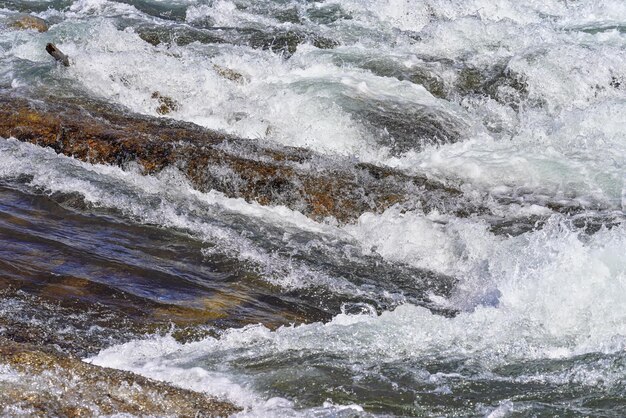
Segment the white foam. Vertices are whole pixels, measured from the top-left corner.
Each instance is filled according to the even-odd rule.
[[[330,246],[338,238],[346,238],[334,225],[314,222],[300,213],[284,207],[267,207],[237,199],[228,198],[218,192],[200,193],[191,186],[177,170],[165,170],[157,176],[144,176],[133,170],[125,171],[117,167],[85,163],[30,144],[17,141],[0,139],[0,178],[10,178],[21,175],[32,176],[30,186],[42,188],[48,192],[80,193],[85,201],[99,207],[115,209],[127,216],[140,222],[186,231],[208,244],[203,253],[210,257],[213,253],[223,254],[249,264],[250,268],[263,273],[263,278],[277,285],[293,289],[318,285],[350,294],[359,294],[361,290],[346,280],[334,277],[291,259],[289,254],[285,255],[258,244],[246,228],[256,227],[257,222],[270,224],[276,227],[279,235],[269,237],[270,230],[264,229],[264,236],[259,238],[276,240],[288,249],[292,233],[314,233],[320,245],[328,240]],[[241,225],[231,217],[232,213],[244,217]],[[247,224],[245,217],[259,220]],[[223,218],[227,218],[225,223],[219,222]],[[295,252],[304,248],[293,248]]]
[[[497,207],[506,216],[550,215],[551,211],[540,205],[542,198],[592,204],[618,211],[626,209],[626,68],[625,5],[621,1],[527,2],[508,0],[345,0],[340,6],[353,17],[325,25],[281,23],[269,15],[223,0],[194,5],[187,10],[187,23],[198,24],[207,17],[220,25],[304,30],[341,40],[342,46],[328,52],[303,44],[289,60],[271,52],[230,45],[151,46],[130,29],[120,30],[109,20],[115,16],[146,18],[133,7],[104,0],[81,0],[60,15],[68,19],[39,37],[29,32],[4,31],[0,36],[2,59],[48,63],[42,44],[52,39],[73,58],[73,66],[54,75],[80,84],[85,90],[145,114],[156,115],[155,89],[181,104],[169,117],[191,121],[213,129],[375,163],[462,183],[465,192],[505,196],[528,190],[537,205]],[[250,415],[295,414],[293,400],[266,396],[256,384],[258,376],[244,366],[260,357],[287,358],[297,352],[346,360],[356,374],[385,360],[414,365],[425,358],[466,360],[489,379],[499,379],[493,369],[506,364],[544,359],[569,359],[589,353],[619,354],[626,348],[626,257],[626,231],[623,225],[585,237],[554,215],[543,229],[514,237],[494,236],[483,221],[393,208],[380,215],[363,214],[356,224],[341,227],[317,223],[287,208],[265,208],[218,194],[195,192],[173,171],[149,178],[110,167],[92,166],[12,141],[0,144],[0,176],[33,175],[32,184],[50,191],[79,192],[92,204],[115,208],[140,221],[186,230],[209,242],[220,242],[219,251],[262,266],[273,283],[293,288],[322,283],[338,292],[354,295],[362,290],[330,275],[298,264],[209,219],[232,213],[272,225],[285,232],[280,245],[290,246],[290,233],[308,232],[326,244],[335,241],[391,262],[455,276],[459,281],[450,299],[432,297],[443,306],[462,311],[456,318],[446,318],[408,304],[379,316],[339,314],[330,322],[271,330],[256,325],[191,344],[179,344],[167,336],[109,348],[92,359],[97,363],[126,369],[226,398],[249,408]],[[351,107],[360,101],[422,106],[449,114],[464,126],[460,142],[394,154],[358,121]],[[497,64],[518,77],[522,88],[498,87],[498,97],[435,98],[422,87],[364,70],[352,63],[381,57],[406,70],[428,65],[450,87],[457,83],[460,66],[487,70]],[[616,385],[623,371],[599,363],[586,367],[569,367],[555,373],[521,374],[509,380],[516,382],[547,381],[557,384]],[[240,72],[247,80],[244,84],[225,80],[213,67],[213,63]],[[15,88],[36,81],[9,68],[2,74]],[[499,417],[516,410],[515,404],[507,401],[485,412]],[[450,390],[443,375],[423,373],[443,392]],[[334,411],[347,406],[319,404]],[[326,0],[310,7],[333,5]],[[513,106],[500,98],[512,97]]]
[[[444,147],[426,149],[423,153],[407,155],[402,159],[390,159],[389,164],[410,170],[417,166],[422,170],[432,173],[437,173],[444,178],[460,178],[477,186],[497,192],[499,187],[528,188],[534,192],[567,198],[580,198],[582,202],[595,201],[614,208],[621,206],[621,192],[626,161],[626,139],[622,115],[626,109],[623,101],[609,101],[581,110],[571,110],[547,121],[547,116],[536,113],[530,114],[528,124],[512,139],[495,140],[487,135]]]
[[[281,328],[273,332],[261,325],[226,331],[219,339],[211,338],[192,344],[179,344],[170,339],[139,341],[105,350],[91,360],[101,365],[118,367],[167,380],[183,386],[188,385],[179,370],[201,365],[208,370],[215,368],[241,382],[253,385],[258,372],[246,372],[246,368],[223,366],[235,362],[240,365],[261,357],[281,358],[298,352],[308,358],[318,356],[344,359],[339,364],[359,364],[366,368],[381,362],[419,362],[421,358],[467,359],[486,373],[501,365],[519,361],[568,358],[587,353],[619,353],[626,348],[626,309],[621,302],[626,296],[626,260],[622,255],[626,242],[624,226],[601,231],[591,237],[582,237],[553,218],[544,229],[519,236],[497,239],[474,228],[463,233],[463,226],[450,226],[449,240],[457,236],[456,260],[445,260],[444,265],[450,264],[466,273],[451,303],[458,307],[472,308],[454,318],[445,318],[420,307],[405,305],[381,315],[337,315],[331,322]],[[382,232],[377,240],[379,251],[394,260],[419,263],[422,256],[421,237],[414,219],[378,220],[377,228]],[[588,372],[565,371],[565,379],[593,379],[590,371],[610,385],[620,382],[613,371],[593,368]],[[414,229],[402,234],[403,240],[399,243],[393,231],[403,222]],[[211,384],[207,379],[205,390],[213,394]],[[232,401],[237,401],[236,394],[230,394]],[[491,285],[493,293],[485,296]],[[445,241],[441,233],[437,239]]]
[[[181,107],[169,116],[245,137],[265,139],[333,154],[352,155],[359,159],[456,178],[489,188],[502,186],[548,188],[550,194],[571,193],[614,203],[620,194],[624,162],[622,115],[623,91],[610,87],[611,77],[626,77],[626,59],[621,52],[625,39],[617,31],[593,35],[556,31],[546,14],[561,22],[572,18],[577,10],[591,10],[589,5],[571,8],[558,4],[522,6],[510,1],[470,3],[381,1],[363,5],[346,5],[363,25],[375,23],[367,17],[370,10],[404,29],[418,30],[422,18],[402,13],[403,8],[436,14],[429,17],[420,44],[410,45],[400,41],[396,47],[380,46],[384,52],[412,62],[415,52],[461,60],[472,50],[470,62],[481,67],[504,59],[510,69],[525,78],[530,99],[545,104],[540,108],[523,108],[516,117],[510,107],[491,102],[465,102],[471,117],[459,108],[433,98],[419,86],[379,77],[358,69],[337,67],[312,47],[302,47],[289,61],[267,51],[256,51],[245,47],[193,45],[173,48],[151,47],[130,30],[118,31],[109,21],[90,26],[96,35],[60,44],[76,61],[67,76],[80,81],[90,91],[142,113],[155,115],[158,104],[151,96],[156,91],[177,101]],[[365,100],[399,101],[443,109],[461,119],[469,128],[459,144],[428,148],[424,151],[390,158],[387,150],[342,107],[342,95]],[[239,71],[250,80],[242,85],[222,78],[212,67],[213,63]],[[230,2],[220,1],[211,5],[212,17],[224,15],[226,9],[238,15],[245,13]],[[13,52],[29,59],[47,59],[39,49],[24,45]],[[103,0],[74,4],[73,12],[112,5]],[[491,124],[502,125],[506,136],[488,134],[478,126]],[[400,23],[385,14],[394,10],[410,21]],[[224,18],[223,25],[242,23]],[[132,13],[128,9],[115,13]]]
[[[626,12],[620,2],[567,4],[560,2],[521,4],[509,0],[460,2],[454,1],[372,0],[365,2],[343,2],[341,6],[354,17],[324,28],[325,33],[346,43],[335,51],[321,51],[312,46],[301,46],[289,61],[275,54],[240,46],[192,44],[184,47],[152,47],[130,29],[119,31],[107,16],[146,17],[130,5],[102,0],[83,0],[74,3],[64,16],[68,20],[55,25],[48,36],[73,58],[73,65],[64,74],[67,79],[80,82],[86,90],[145,114],[157,115],[158,101],[151,96],[156,91],[177,101],[181,106],[168,116],[239,135],[308,148],[328,154],[354,155],[358,159],[470,182],[481,188],[515,187],[544,188],[549,195],[574,195],[620,207],[624,159],[623,90],[610,85],[626,78],[625,38],[618,30],[583,33],[576,27],[626,23]],[[435,99],[420,86],[376,75],[350,66],[338,66],[333,59],[363,53],[389,57],[408,66],[421,65],[421,55],[464,61],[479,68],[500,62],[524,80],[528,102],[517,111],[492,99],[467,99],[457,104]],[[425,106],[438,109],[459,119],[464,127],[461,143],[435,147],[390,158],[388,149],[354,117],[346,98],[353,104],[360,100]],[[236,6],[234,2],[221,1],[189,8],[187,17],[190,22],[208,15],[222,25],[281,25],[267,16]],[[50,62],[38,37],[22,31],[7,53],[11,56],[39,62]],[[242,85],[225,79],[214,70],[213,63],[240,72],[250,81]],[[393,31],[397,29],[420,31],[420,41],[415,43]],[[447,83],[455,83],[449,69],[442,68],[440,74]],[[351,38],[356,26],[368,29],[355,40]],[[18,79],[14,85],[23,85],[29,81]],[[483,127],[496,128],[491,134]]]

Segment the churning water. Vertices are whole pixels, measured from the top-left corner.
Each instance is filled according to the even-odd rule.
[[[623,1],[405,0],[0,0],[0,88],[34,94],[42,90],[97,97],[145,115],[160,115],[155,90],[177,103],[166,116],[263,142],[308,148],[339,164],[348,160],[390,167],[460,187],[466,198],[489,206],[493,216],[456,216],[449,210],[428,211],[396,205],[381,214],[363,213],[355,223],[316,222],[287,207],[269,207],[194,190],[177,171],[142,177],[137,170],[92,165],[8,138],[0,140],[0,180],[11,193],[49,197],[78,215],[76,231],[90,243],[88,224],[127,224],[137,228],[161,228],[167,240],[185,248],[187,256],[161,255],[178,266],[159,268],[167,277],[151,285],[149,272],[116,278],[115,272],[87,277],[146,299],[185,304],[222,279],[222,292],[239,292],[225,325],[213,324],[212,334],[183,344],[167,334],[135,339],[105,348],[85,361],[131,371],[227,399],[245,408],[244,416],[622,416],[626,415],[626,225],[622,222],[626,205],[626,6]],[[14,30],[9,23],[17,13],[33,13],[53,24],[47,33]],[[136,265],[145,256],[131,250],[142,243],[140,236],[123,251],[109,251],[102,258],[123,265]],[[72,58],[70,68],[56,67],[43,48],[52,41]],[[1,206],[2,212],[34,210],[27,203]],[[526,225],[521,228],[494,227],[494,216],[501,225],[510,219]],[[67,237],[51,233],[47,239],[70,245]]]

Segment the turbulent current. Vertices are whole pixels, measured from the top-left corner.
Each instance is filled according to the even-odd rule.
[[[0,88],[3,93],[37,99],[38,97],[79,97],[116,105],[123,112],[179,120],[279,149],[300,147],[318,156],[297,169],[315,173],[366,163],[408,176],[421,176],[459,192],[436,206],[401,201],[388,209],[355,214],[353,220],[308,217],[298,205],[275,205],[235,198],[216,190],[199,191],[174,167],[146,176],[133,163],[122,167],[85,162],[11,137],[0,138],[0,316],[7,322],[40,325],[89,363],[135,373],[202,392],[244,408],[239,415],[264,416],[626,416],[626,5],[621,0],[0,0]],[[60,291],[70,292],[86,306],[99,306],[108,313],[65,314],[58,303]],[[13,22],[26,13],[46,20],[51,27],[45,32],[18,29]],[[44,50],[50,41],[70,57],[71,66],[59,66]]]

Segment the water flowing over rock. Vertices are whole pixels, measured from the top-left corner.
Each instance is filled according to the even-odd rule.
[[[45,416],[88,416],[125,413],[134,415],[195,417],[202,416],[228,416],[239,411],[236,407],[224,402],[217,401],[197,392],[181,389],[127,372],[95,366],[59,353],[52,349],[23,343],[17,343],[0,337],[0,413],[9,416],[22,415]]]
[[[201,191],[217,190],[230,197],[240,198],[263,205],[284,205],[317,220],[332,217],[343,223],[356,221],[365,212],[380,213],[398,203],[406,210],[416,208],[428,212],[435,210],[461,217],[481,216],[491,224],[492,231],[501,234],[518,234],[541,226],[547,215],[525,215],[513,217],[502,217],[492,211],[488,201],[526,205],[535,203],[524,194],[486,195],[478,200],[475,195],[466,196],[458,187],[421,176],[409,175],[390,168],[346,160],[339,157],[330,158],[305,149],[266,144],[209,130],[191,123],[131,114],[102,102],[77,98],[47,97],[44,103],[12,94],[5,94],[0,97],[0,135],[52,148],[57,152],[89,162],[123,166],[137,162],[145,174],[154,174],[168,167],[175,167],[185,174],[194,187]],[[602,227],[620,224],[623,214],[616,212],[603,212],[602,206],[547,197],[536,202],[555,212],[572,216],[572,223],[593,232]],[[424,129],[422,134],[436,139],[453,131],[454,122],[437,117],[420,128],[415,128],[415,120],[396,126],[393,131],[401,139],[394,145],[400,149],[417,144],[412,139],[416,129]],[[166,114],[176,110],[179,104],[156,91],[152,96],[158,104],[157,113]],[[381,117],[398,121],[394,114],[383,112]],[[408,136],[401,136],[406,128]],[[416,118],[425,117],[418,112]]]
[[[0,135],[34,143],[89,162],[122,165],[132,162],[139,163],[147,175],[171,166],[179,168],[200,191],[217,190],[231,197],[239,197],[265,205],[286,205],[316,219],[332,216],[343,222],[354,220],[367,211],[380,212],[397,203],[417,205],[427,208],[447,207],[459,214],[482,211],[468,202],[465,206],[456,204],[462,199],[462,193],[457,189],[417,176],[409,176],[393,170],[362,163],[346,165],[298,148],[264,146],[255,141],[240,139],[204,129],[192,124],[142,116],[122,115],[120,111],[95,103],[80,103],[70,100],[48,99],[45,104],[5,95],[0,100]],[[164,114],[173,109],[159,94]],[[317,166],[316,170],[305,169],[311,162]]]
[[[623,0],[532,1],[500,0],[2,0],[0,6],[0,416],[198,416],[235,413],[236,417],[505,416],[626,416],[626,176],[626,9]]]
[[[40,32],[44,32],[48,31],[48,24],[45,20],[35,16],[29,15],[18,15],[11,20],[10,25],[13,28],[25,30],[31,29]]]

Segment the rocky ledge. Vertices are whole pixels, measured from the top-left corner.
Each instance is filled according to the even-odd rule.
[[[228,416],[240,410],[230,404],[214,400],[200,393],[181,389],[127,372],[91,365],[73,357],[62,354],[52,349],[23,343],[19,343],[0,337],[0,413],[4,416],[53,416],[64,417],[95,416],[124,413],[140,416],[175,416],[179,417]]]
[[[237,138],[205,129],[197,125],[169,119],[136,115],[100,102],[85,100],[51,97],[31,100],[8,93],[0,93],[0,135],[52,148],[57,152],[93,163],[101,163],[122,166],[132,162],[137,163],[146,175],[155,173],[167,167],[175,167],[185,173],[194,187],[202,191],[217,190],[228,196],[266,205],[285,205],[314,219],[321,219],[331,216],[342,222],[354,220],[365,212],[380,212],[397,203],[451,212],[459,216],[486,211],[467,202],[459,204],[463,194],[457,189],[420,176],[410,176],[391,169],[347,160],[323,156],[303,149],[264,144],[251,140]]]
[[[91,163],[111,164],[123,167],[131,163],[137,164],[145,174],[153,174],[169,167],[176,168],[186,175],[193,187],[201,191],[217,190],[230,197],[266,205],[284,205],[316,220],[333,217],[342,223],[354,221],[365,212],[379,213],[396,204],[408,210],[419,208],[427,212],[434,210],[459,217],[478,216],[486,220],[495,234],[518,234],[541,226],[548,216],[505,217],[492,210],[492,203],[528,205],[537,204],[570,217],[575,225],[594,233],[603,225],[610,227],[621,222],[624,216],[599,204],[580,203],[575,199],[541,198],[513,193],[509,196],[465,195],[458,186],[418,175],[410,175],[394,169],[356,161],[350,158],[320,155],[310,150],[239,138],[173,119],[133,114],[118,106],[87,98],[48,96],[40,95],[36,100],[22,96],[10,90],[0,90],[0,137],[10,137],[53,149],[57,152]],[[161,106],[170,107],[166,99],[157,94]]]

